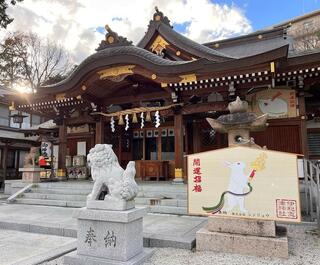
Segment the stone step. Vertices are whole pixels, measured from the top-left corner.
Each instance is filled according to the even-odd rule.
[[[57,194],[43,193],[30,192],[22,194],[23,198],[34,199],[52,200],[56,200],[75,201],[86,201],[87,195],[81,195],[75,194],[77,195],[67,194]]]
[[[173,199],[166,199],[153,197],[151,198],[141,197],[137,197],[136,196],[135,201],[138,204],[149,205],[168,206],[183,207],[187,207],[187,200]]]
[[[64,207],[71,207],[78,208],[87,206],[85,201],[67,201],[59,200],[37,199],[21,198],[17,198],[15,202],[20,204],[39,205],[51,206]],[[154,206],[142,204],[137,203],[137,206],[147,206],[148,210],[148,212],[154,213],[158,213],[175,214],[183,215],[187,214],[187,208],[185,207],[166,206],[156,205]]]
[[[24,198],[20,198],[15,200],[15,202],[19,204],[39,205],[51,206],[66,207],[78,208],[87,206],[85,201],[72,201],[56,200],[52,200],[34,199]]]
[[[86,189],[81,189],[79,190],[74,188],[70,189],[52,189],[36,188],[32,188],[32,192],[36,193],[49,194],[59,194],[76,195],[88,195],[91,191],[91,189],[85,190]]]
[[[67,207],[67,201],[53,200],[49,200],[35,199],[19,198],[14,202],[21,204],[39,205],[54,206]]]
[[[76,189],[80,190],[82,189],[87,190],[91,190],[93,186],[93,182],[88,181],[80,182],[75,182],[68,180],[70,181],[64,182],[41,182],[36,184],[37,187],[47,189]]]
[[[160,190],[156,191],[139,191],[137,198],[138,197],[146,197],[153,198],[151,197],[162,198],[175,199],[186,200],[187,198],[187,192],[172,192],[164,190]]]
[[[149,206],[148,208],[148,212],[153,213],[160,213],[171,214],[186,215],[188,212],[187,207],[183,207],[167,206],[156,205],[154,206]]]

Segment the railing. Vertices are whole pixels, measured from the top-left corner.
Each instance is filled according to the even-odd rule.
[[[319,162],[315,161],[311,161],[304,158],[303,163],[304,178],[302,181],[304,188],[304,193],[305,199],[304,197],[305,204],[304,209],[306,216],[310,218],[310,221],[314,221],[317,220],[319,232],[320,230],[320,166]]]

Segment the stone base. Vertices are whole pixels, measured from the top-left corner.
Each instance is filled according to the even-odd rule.
[[[105,260],[106,263],[100,263],[102,264],[123,264],[120,262],[126,262],[143,253],[143,216],[147,214],[146,208],[134,208],[126,211],[112,210],[99,210],[83,208],[75,211],[74,215],[78,220],[77,247],[77,255],[86,260],[90,258],[90,260],[100,259]],[[111,259],[114,263],[109,263]],[[91,263],[94,264],[100,264],[98,263]]]
[[[133,209],[135,206],[135,201],[133,200],[129,201],[121,200],[111,200],[107,198],[108,199],[102,200],[87,200],[87,209],[107,210],[125,211],[131,209]]]
[[[221,252],[242,254],[246,255],[261,256],[277,257],[282,258],[288,258],[288,240],[286,236],[279,236],[274,238],[270,237],[266,237],[245,235],[217,232],[211,232],[205,228],[201,228],[196,234],[196,249],[199,251],[212,251]]]
[[[229,217],[219,216],[208,216],[208,223],[206,226],[206,230],[213,232],[219,232],[239,234],[246,235],[252,235],[266,237],[276,237],[276,228],[275,221],[269,220],[265,220],[249,219]]]
[[[23,182],[32,183],[39,183],[40,181],[40,173],[42,170],[41,168],[37,167],[30,167],[28,168],[19,168],[19,172],[22,172],[22,180]]]
[[[172,184],[184,184],[184,179],[182,178],[175,178],[172,180]]]
[[[154,251],[153,249],[148,249],[144,248],[142,252],[139,254],[126,261],[120,261],[108,259],[79,255],[75,253],[68,254],[64,256],[64,264],[69,265],[136,265],[143,264],[146,260],[150,258]]]

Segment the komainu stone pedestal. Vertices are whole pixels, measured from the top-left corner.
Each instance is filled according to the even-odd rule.
[[[102,210],[99,200],[88,205],[94,206],[93,204],[98,203],[96,209],[83,208],[76,212],[75,216],[78,220],[77,253],[65,255],[64,264],[73,265],[93,265],[130,264],[130,265],[143,263],[148,258],[152,255],[153,249],[143,249],[143,217],[147,212],[146,208],[132,208],[124,211],[114,210]]]
[[[23,182],[34,183],[39,183],[40,181],[40,173],[42,170],[41,168],[37,167],[26,167],[24,168],[19,168],[19,172],[22,172],[22,180]]]
[[[288,258],[288,240],[286,234],[286,229],[282,227],[276,227],[275,222],[273,221],[246,219],[242,219],[227,217],[209,216],[207,226],[199,230],[196,234],[196,248],[200,251],[210,251],[233,253],[257,256],[267,256],[284,258]]]

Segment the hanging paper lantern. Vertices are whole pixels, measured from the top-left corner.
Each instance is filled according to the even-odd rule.
[[[124,123],[122,115],[120,115],[118,125],[124,125]]]
[[[158,109],[155,113],[155,126],[157,129],[160,125],[160,115]]]
[[[143,129],[144,125],[144,113],[142,112],[140,116],[141,120],[141,129]]]
[[[146,119],[144,119],[148,122],[152,121],[151,120],[151,116],[150,112],[147,112]]]
[[[138,121],[136,113],[133,113],[132,123],[138,123]]]
[[[126,121],[125,126],[125,130],[126,132],[129,128],[129,116],[127,113],[125,116],[125,121]]]
[[[114,117],[111,117],[111,121],[110,124],[112,133],[113,132],[115,132],[115,122]]]

